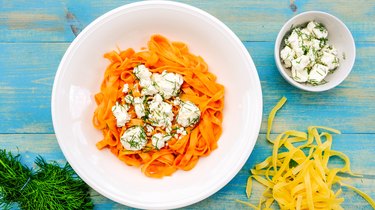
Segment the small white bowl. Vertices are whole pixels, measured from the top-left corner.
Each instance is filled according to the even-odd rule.
[[[316,11],[308,11],[295,16],[286,22],[278,34],[275,44],[274,51],[274,55],[276,64],[280,73],[284,78],[287,81],[294,86],[303,90],[314,92],[319,92],[328,90],[333,88],[340,84],[350,73],[355,61],[356,51],[354,40],[351,33],[344,23],[334,16],[324,12]],[[333,45],[337,49],[340,62],[339,61],[340,66],[335,70],[333,74],[329,74],[325,79],[327,83],[315,86],[305,83],[295,82],[291,76],[291,71],[285,67],[280,58],[280,51],[285,37],[292,28],[306,23],[313,20],[324,25],[328,31],[328,43]]]

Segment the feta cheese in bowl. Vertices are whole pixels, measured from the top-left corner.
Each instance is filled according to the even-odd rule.
[[[325,91],[335,87],[341,83],[349,74],[354,64],[356,51],[353,38],[348,28],[337,18],[327,13],[316,11],[308,11],[300,14],[292,18],[284,24],[277,37],[275,44],[274,53],[276,65],[283,78],[296,87],[308,91],[316,92]]]
[[[314,85],[320,85],[326,83],[325,77],[330,73],[333,73],[339,65],[339,60],[335,47],[328,42],[328,32],[324,25],[311,20],[305,27],[301,26],[295,27],[287,38],[284,39],[285,47],[280,52],[280,57],[285,67],[291,71],[293,79],[297,82],[303,83],[305,82]]]

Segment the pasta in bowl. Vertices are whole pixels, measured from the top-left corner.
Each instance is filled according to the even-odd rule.
[[[81,178],[97,192],[118,203],[137,208],[150,209],[168,209],[186,206],[205,199],[225,186],[240,170],[252,152],[259,132],[262,116],[262,96],[259,78],[254,64],[247,50],[235,34],[226,26],[216,18],[201,10],[184,4],[166,1],[146,1],[129,4],[115,9],[98,18],[85,28],[70,45],[61,61],[56,74],[52,92],[51,107],[53,124],[58,143],[66,159]],[[175,52],[184,54],[187,59],[179,62],[196,63],[200,70],[179,69],[169,63],[171,52],[161,53],[168,57],[162,67],[149,56],[149,59],[144,59],[150,51],[150,41],[158,48],[172,45]],[[168,80],[173,79],[173,85],[164,84],[165,90],[155,88],[159,92],[142,96],[143,86],[147,86],[148,81],[158,83],[163,80],[163,71]],[[147,118],[138,117],[136,107],[130,96],[142,102]],[[140,59],[123,69],[106,72],[110,68],[116,69],[117,65],[125,64],[121,60],[132,60],[134,55]],[[134,135],[146,137],[138,145],[131,139]],[[156,113],[163,114],[164,122],[151,122],[157,120]],[[112,88],[104,91],[103,81],[107,80]],[[144,71],[145,75],[135,75],[140,70]],[[139,114],[142,115],[141,106],[137,105]],[[187,147],[192,140],[195,147]],[[106,121],[112,130],[108,132]],[[154,138],[156,142],[153,146],[152,137],[157,134]],[[183,108],[179,101],[187,104]],[[170,121],[172,126],[163,125]],[[171,153],[171,146],[177,151]],[[164,138],[169,132],[171,137]],[[148,133],[147,128],[154,130]],[[181,83],[179,91],[176,87]]]
[[[106,70],[100,90],[95,96],[95,100],[98,106],[94,112],[93,123],[96,128],[102,131],[104,138],[96,144],[99,149],[107,148],[122,161],[131,166],[142,166],[142,172],[148,176],[158,178],[173,174],[177,169],[190,170],[195,166],[200,156],[208,156],[217,146],[217,142],[222,132],[222,126],[224,99],[224,87],[216,82],[216,76],[209,72],[207,65],[201,57],[191,54],[188,49],[187,45],[181,42],[171,42],[166,38],[160,35],[153,35],[148,43],[148,49],[136,53],[132,48],[122,51],[112,51],[104,55],[111,62]]]

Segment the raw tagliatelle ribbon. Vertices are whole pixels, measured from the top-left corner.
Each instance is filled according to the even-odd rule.
[[[342,183],[343,177],[338,176],[338,173],[345,173],[354,176],[359,176],[352,173],[350,166],[350,160],[344,153],[337,151],[331,149],[333,137],[331,133],[341,134],[339,130],[321,126],[311,126],[304,132],[292,130],[286,131],[278,135],[275,139],[271,139],[270,135],[274,118],[277,112],[285,103],[287,99],[284,96],[276,105],[269,114],[266,138],[273,146],[272,155],[270,156],[250,170],[251,174],[247,180],[246,191],[247,197],[250,198],[252,191],[253,179],[266,187],[257,206],[248,202],[237,200],[239,202],[255,209],[271,209],[271,206],[275,201],[281,209],[344,209],[341,205],[344,200],[340,195],[342,191],[341,187],[346,187],[356,192],[361,196],[375,209],[375,202],[367,194],[352,186]],[[328,167],[329,159],[334,156],[340,158],[344,163],[343,168],[332,168]],[[340,188],[334,191],[332,186],[337,184]]]

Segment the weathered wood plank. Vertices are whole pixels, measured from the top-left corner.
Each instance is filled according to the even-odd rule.
[[[347,183],[355,185],[375,199],[375,152],[374,138],[375,134],[375,76],[372,69],[375,64],[373,57],[375,51],[375,1],[360,0],[356,1],[347,0],[339,1],[312,0],[300,1],[259,0],[216,1],[182,0],[184,2],[205,10],[225,23],[238,35],[252,55],[262,83],[264,110],[261,132],[252,155],[238,174],[227,186],[209,198],[185,209],[249,209],[245,206],[237,203],[233,199],[246,200],[244,189],[249,170],[256,163],[261,161],[271,153],[271,146],[265,140],[267,114],[281,96],[288,96],[288,102],[275,119],[274,133],[279,133],[288,129],[305,130],[308,125],[326,125],[342,130],[344,135],[335,135],[333,148],[344,152],[351,158],[353,171],[364,175],[363,178],[352,179]],[[76,35],[93,20],[106,12],[117,7],[133,1],[110,0],[105,2],[97,0],[87,1],[64,0],[60,1],[48,0],[44,2],[20,0],[12,1],[0,0],[0,52],[0,101],[0,147],[15,152],[19,151],[23,158],[23,162],[31,166],[38,153],[48,160],[55,160],[62,164],[66,161],[57,143],[53,130],[50,111],[50,98],[54,75],[62,55]],[[326,93],[310,93],[299,90],[286,83],[277,71],[273,58],[273,43],[280,28],[285,21],[298,13],[311,10],[319,10],[331,13],[341,19],[352,31],[357,47],[357,60],[352,73],[342,85]],[[362,198],[349,190],[345,190],[343,195],[346,199],[343,206],[350,209],[371,209]],[[97,209],[131,209],[115,203],[92,190],[92,196]],[[250,199],[256,204],[256,198],[260,196],[262,188],[259,186],[254,189],[254,196]],[[333,164],[341,163],[334,159]]]
[[[256,65],[262,83],[264,106],[264,118],[261,132],[265,133],[267,114],[281,96],[287,96],[289,101],[280,114],[280,118],[276,118],[277,124],[274,131],[279,132],[288,129],[304,129],[305,125],[301,126],[301,122],[313,125],[322,125],[331,126],[341,130],[345,133],[375,133],[375,87],[374,82],[375,76],[371,70],[375,64],[375,60],[370,56],[375,54],[375,43],[357,43],[357,58],[355,66],[351,74],[344,83],[332,90],[322,93],[311,93],[299,90],[288,84],[280,75],[275,66],[273,58],[273,42],[246,42],[245,45],[250,52]],[[8,53],[0,53],[0,116],[1,122],[0,133],[53,133],[50,110],[50,98],[54,76],[61,58],[68,45],[63,43],[2,43],[0,47],[0,51]]]
[[[352,184],[367,193],[373,198],[375,198],[375,164],[374,160],[375,154],[371,151],[375,151],[375,145],[373,142],[374,135],[358,134],[334,135],[333,149],[341,151],[348,155],[351,160],[353,172],[367,175],[363,178],[349,179],[346,183]],[[246,207],[234,201],[236,199],[247,200],[245,194],[245,184],[249,173],[249,169],[271,154],[271,145],[265,139],[265,135],[261,134],[259,137],[253,152],[245,165],[230,183],[214,195],[194,205],[188,207],[187,209],[247,209]],[[0,143],[1,147],[13,152],[19,152],[22,156],[22,161],[31,167],[35,158],[38,154],[42,155],[47,161],[55,160],[63,165],[66,161],[61,151],[53,134],[0,134]],[[343,196],[346,200],[343,206],[349,209],[353,207],[361,209],[370,209],[367,203],[360,197],[349,190],[344,190]],[[96,192],[92,190],[92,197],[97,209],[105,209],[109,208],[114,209],[125,208],[100,195]],[[256,199],[261,195],[263,189],[260,185],[255,185],[251,202],[256,203]],[[353,141],[357,142],[354,145]]]
[[[69,39],[73,39],[74,35],[71,33],[66,15],[62,2],[58,1],[42,1],[44,2],[36,1],[14,1],[0,0],[0,39],[2,42],[41,41],[65,41]]]
[[[352,31],[356,41],[375,41],[375,21],[375,12],[374,10],[375,2],[366,0],[354,1],[349,0],[339,1],[310,0],[306,1],[281,1],[277,0],[255,1],[239,0],[235,2],[231,1],[213,1],[183,0],[182,2],[195,6],[204,10],[215,16],[226,24],[244,41],[274,41],[277,34],[284,22],[296,14],[306,11],[313,10],[321,10],[331,13],[344,21]],[[37,1],[22,1],[24,0],[10,1],[2,0],[0,3],[0,42],[68,42],[72,41],[77,33],[96,18],[110,10],[133,1],[128,0],[124,1],[116,0],[105,1],[105,3],[99,0],[89,1],[69,1],[71,0],[57,1],[49,0],[42,3]]]
[[[59,43],[49,44],[44,43],[34,44],[9,43],[7,44],[0,44],[0,49],[2,53],[0,55],[0,69],[1,73],[0,82],[0,114],[1,124],[0,133],[52,133],[53,131],[50,110],[50,97],[54,78],[59,62],[65,51],[68,45]]]

